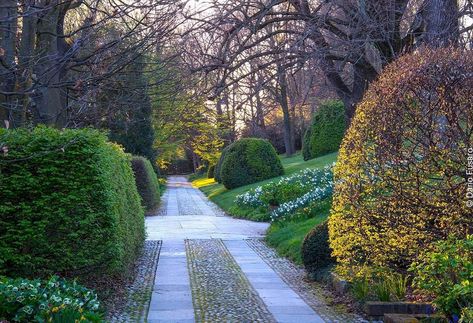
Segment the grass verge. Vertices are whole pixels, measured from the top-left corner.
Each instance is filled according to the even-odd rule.
[[[309,231],[316,225],[321,223],[326,220],[329,214],[331,206],[331,199],[330,198],[316,204],[310,212],[316,216],[309,218],[298,218],[273,222],[267,232],[266,239],[265,239],[269,246],[275,248],[278,254],[287,258],[298,264],[302,264],[301,251],[302,242]]]

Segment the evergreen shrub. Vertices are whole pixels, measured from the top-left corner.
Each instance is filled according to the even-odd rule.
[[[266,140],[255,138],[244,138],[235,142],[228,147],[221,166],[221,176],[222,184],[228,189],[230,189],[257,182],[284,174],[284,171],[281,162],[273,146]]]
[[[120,146],[107,142],[106,136],[97,131],[88,129],[74,130],[60,130],[44,127],[38,127],[32,130],[21,129],[13,130],[0,129],[0,189],[0,275],[29,278],[44,277],[53,274],[69,277],[74,276],[84,280],[90,275],[126,275],[144,242],[145,232],[143,211],[131,167],[131,156],[125,154]]]
[[[302,152],[304,160],[308,160],[330,153],[338,151],[344,135],[346,128],[345,111],[343,102],[336,100],[328,100],[323,102],[313,116],[312,124],[304,134]]]
[[[143,157],[139,156],[133,156],[132,161],[132,167],[134,174],[137,188],[142,200],[142,204],[148,214],[153,213],[157,208],[159,204],[160,198],[159,185],[158,181],[157,176],[149,160]]]
[[[331,250],[329,244],[328,221],[324,221],[324,222],[314,227],[305,237],[302,245],[301,254],[303,263],[306,270],[311,276],[315,275],[319,271],[325,269],[334,263],[334,259],[331,255]]]

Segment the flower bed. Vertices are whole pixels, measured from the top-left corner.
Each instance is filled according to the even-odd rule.
[[[0,279],[0,321],[5,320],[9,320],[21,322],[76,322],[80,321],[95,322],[103,322],[100,312],[100,304],[94,292],[76,283],[75,281],[69,282],[59,278],[56,275],[47,280],[31,280],[20,278],[4,278]]]
[[[310,203],[318,201],[330,196],[333,189],[332,165],[319,169],[306,169],[290,176],[283,177],[279,181],[270,183],[260,186],[243,194],[237,196],[235,202],[239,207],[262,208],[274,208],[270,215],[272,221],[294,214],[297,210],[310,204]]]

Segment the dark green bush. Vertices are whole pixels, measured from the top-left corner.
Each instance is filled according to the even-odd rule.
[[[215,169],[215,165],[210,165],[208,169],[207,176],[207,178],[214,178]]]
[[[88,289],[80,285],[74,281],[70,282],[53,275],[49,280],[31,280],[20,278],[0,278],[0,321],[31,322],[103,322],[100,311],[100,304],[94,291]]]
[[[226,154],[231,144],[223,149],[219,159],[215,167],[214,172],[214,178],[216,182],[220,183],[222,182],[221,175],[221,170],[223,162],[225,158]]]
[[[266,140],[255,138],[243,138],[229,146],[221,166],[221,177],[222,183],[227,189],[231,189],[277,176],[282,175],[284,171],[280,160],[273,146]]]
[[[146,210],[147,214],[153,213],[159,205],[160,197],[158,180],[150,161],[144,157],[138,156],[133,156],[132,161],[132,168],[135,176],[135,180],[137,188],[142,200],[142,205]]]
[[[45,127],[39,127],[32,130],[21,129],[15,130],[0,129],[0,151],[9,151],[0,155],[0,273],[13,277],[43,277],[55,273],[68,277],[75,276],[85,279],[93,274],[126,274],[144,240],[144,217],[131,166],[131,158],[117,145],[107,142],[106,136],[97,131],[88,129],[62,131]]]
[[[308,160],[314,158],[333,152],[337,151],[339,148],[345,132],[346,126],[344,105],[341,101],[333,100],[329,100],[322,103],[317,111],[314,115],[311,127],[307,130],[303,140],[303,146],[302,151],[304,160]]]
[[[314,227],[307,235],[304,239],[301,252],[303,263],[307,272],[312,276],[316,275],[318,271],[325,269],[334,263],[334,259],[331,255],[331,250],[329,246],[328,221],[324,221],[324,222]]]

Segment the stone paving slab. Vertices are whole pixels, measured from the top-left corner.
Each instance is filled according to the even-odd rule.
[[[369,321],[354,313],[349,313],[345,310],[332,307],[327,305],[328,300],[323,289],[315,283],[308,284],[305,279],[305,271],[288,260],[284,258],[279,257],[274,250],[270,248],[260,239],[252,239],[245,241],[280,277],[294,291],[313,309],[322,317],[325,322],[337,323],[354,322],[360,323]]]
[[[256,222],[225,217],[207,216],[203,215],[199,216],[192,215],[184,216],[155,216],[146,218],[147,234],[147,240],[153,240],[204,239],[218,238],[227,239],[244,239],[256,237],[263,237],[269,225],[268,223]],[[196,223],[199,225],[194,226]]]
[[[187,264],[184,241],[180,240],[168,240],[163,242],[155,279],[154,287],[150,303],[147,322],[151,323],[166,322],[194,322],[194,311]]]
[[[323,323],[324,321],[312,308],[308,306],[300,296],[292,290],[256,252],[243,240],[228,240],[224,242],[228,250],[258,294],[278,322],[302,322]],[[262,279],[271,282],[271,288],[260,284]]]

